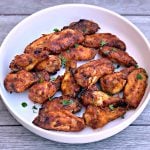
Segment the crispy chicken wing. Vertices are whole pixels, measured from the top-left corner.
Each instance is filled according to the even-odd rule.
[[[73,22],[68,26],[66,26],[62,29],[67,29],[68,28],[77,30],[83,33],[83,35],[86,35],[93,34],[99,30],[97,29],[101,29],[100,28],[97,23],[94,22],[89,20],[81,19],[77,22]]]
[[[99,54],[103,56],[103,57],[107,57],[109,59],[114,62],[116,62],[120,64],[128,67],[131,66],[136,66],[137,62],[126,52],[116,48],[107,46],[102,47],[99,51]]]
[[[50,81],[50,76],[48,72],[44,70],[42,71],[37,71],[32,73],[35,73],[38,79],[38,82],[49,81]]]
[[[85,38],[84,42],[82,44],[87,47],[96,48],[102,47],[105,46],[109,46],[118,48],[122,50],[126,50],[126,46],[124,42],[120,40],[117,36],[113,35],[110,33],[95,33],[97,34],[90,35],[86,35]]]
[[[83,119],[79,117],[76,116],[69,111],[65,110],[58,110],[56,111],[50,111],[46,113],[42,113],[37,117],[34,119],[33,124],[34,124],[44,129],[50,130],[65,131],[67,132],[72,131],[79,131],[85,128],[85,124]]]
[[[72,71],[66,71],[63,77],[63,79],[61,85],[61,90],[63,94],[63,95],[67,95],[72,97],[76,97],[76,94],[79,92],[80,88],[80,87],[76,82],[72,73],[70,72]]]
[[[146,72],[143,68],[139,68],[134,70],[128,75],[127,82],[127,83],[124,89],[124,97],[125,101],[129,104],[130,107],[135,108],[137,107],[142,99],[142,98],[144,95],[147,85],[147,79],[148,77]]]
[[[105,75],[113,73],[114,69],[114,68],[111,61],[107,60],[109,59],[101,58],[103,59],[93,60],[85,64],[80,66],[80,67],[76,69],[75,74],[75,79],[77,83],[78,84],[83,87],[88,87],[94,84],[98,81],[98,79]]]
[[[107,94],[103,92],[98,90],[94,91],[90,90],[87,90],[81,94],[82,104],[85,106],[90,105],[99,106],[103,107],[108,106],[111,104],[115,104],[116,105],[122,103],[123,103],[124,100],[119,97],[116,97],[110,96]]]
[[[90,60],[94,58],[97,52],[95,49],[91,48],[87,48],[83,46],[79,45],[76,47],[68,49],[70,50],[64,51],[62,52],[61,55],[68,60],[74,60],[79,61]]]
[[[126,68],[118,72],[116,72],[112,74],[107,75],[101,78],[100,80],[100,84],[103,91],[107,93],[114,94],[119,93],[124,87],[125,86],[128,74],[134,70],[135,68],[136,67],[132,66],[128,68]]]
[[[45,70],[49,72],[50,73],[55,73],[56,72],[60,69],[61,65],[61,61],[59,57],[54,55],[49,55],[49,57],[36,65],[35,69],[38,70]]]
[[[25,51],[23,52],[28,53],[36,55],[40,55],[44,50],[44,53],[49,54],[50,48],[49,47],[49,43],[51,36],[55,33],[52,33],[48,34],[44,34],[39,38],[33,41],[33,42],[26,46]]]
[[[122,107],[113,108],[115,109],[113,110],[109,109],[108,107],[102,108],[90,105],[89,105],[85,112],[83,116],[85,121],[85,123],[88,127],[89,126],[94,129],[100,128],[102,127],[111,121],[112,121],[122,116],[126,113],[126,108]]]
[[[33,85],[29,90],[28,96],[31,101],[32,99],[32,101],[40,104],[44,103],[47,99],[52,97],[57,91],[57,87],[56,86],[53,82],[43,81],[42,83],[38,83]]]
[[[7,91],[12,92],[16,92],[18,93],[23,92],[28,88],[34,83],[38,81],[38,78],[35,73],[31,73],[24,70],[20,70],[22,71],[18,71],[17,73],[9,73],[6,77],[4,81],[4,85]]]
[[[65,109],[63,110],[67,110],[73,113],[75,113],[81,110],[81,106],[82,108],[81,104],[80,104],[78,99],[73,98],[69,96],[59,96],[61,97],[56,97],[43,103],[41,110],[40,108],[40,113],[42,113],[44,111],[46,113],[50,111],[55,111]]]
[[[43,53],[42,55],[38,56],[31,54],[26,54],[16,55],[15,57],[10,64],[10,66],[9,66],[12,71],[15,72],[20,70],[24,70],[29,71],[33,69],[37,63],[47,58],[49,56]]]

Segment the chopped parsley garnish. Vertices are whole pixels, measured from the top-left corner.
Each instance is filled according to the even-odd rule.
[[[109,56],[110,51],[104,51],[103,54],[107,56],[108,54]]]
[[[142,80],[142,78],[141,74],[137,74],[136,78],[139,80]]]
[[[112,51],[116,52],[118,50],[116,48],[112,48]]]
[[[35,105],[32,107],[33,113],[37,113],[36,109],[37,110],[38,109]]]
[[[80,44],[75,44],[74,46],[76,49],[79,45]]]
[[[41,79],[40,78],[39,83],[43,83],[44,81],[45,80]]]
[[[120,117],[123,119],[126,117],[123,115]]]
[[[51,100],[54,98],[50,97],[48,99],[49,101],[53,101]]]
[[[24,108],[27,107],[27,103],[26,102],[22,102],[21,104],[23,108],[24,106]]]
[[[67,60],[67,59],[60,55],[59,57],[61,60],[61,64],[63,68],[65,68]]]
[[[55,81],[57,79],[55,77],[51,77],[50,80],[51,81]]]
[[[54,28],[53,31],[55,32],[59,32],[59,29],[58,28]]]
[[[108,43],[102,40],[100,43],[101,48],[102,47],[106,45]]]
[[[70,53],[70,50],[69,49],[65,52]]]
[[[135,66],[137,69],[139,67],[137,63]]]
[[[110,106],[109,104],[109,109],[112,111],[115,109],[113,104],[111,104]]]
[[[63,106],[65,106],[69,105],[73,103],[73,100],[69,99],[71,100],[63,100],[62,102]]]

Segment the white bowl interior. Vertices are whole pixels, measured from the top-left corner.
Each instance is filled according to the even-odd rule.
[[[4,102],[9,110],[16,119],[22,124],[33,132],[37,134],[52,140],[63,142],[72,143],[84,143],[91,142],[103,139],[112,135],[120,131],[130,124],[134,120],[135,120],[142,111],[146,105],[148,101],[148,96],[150,87],[148,86],[142,101],[140,105],[136,110],[127,112],[124,119],[120,118],[108,124],[104,127],[100,129],[94,130],[87,128],[80,132],[68,132],[68,133],[52,131],[47,131],[39,128],[33,125],[32,122],[33,118],[38,115],[37,113],[33,113],[32,109],[33,103],[28,99],[27,92],[19,94],[10,94],[4,89],[3,82],[6,75],[9,71],[9,64],[15,55],[23,53],[25,46],[37,38],[41,36],[41,34],[48,33],[52,32],[55,27],[60,29],[64,26],[74,21],[78,21],[80,19],[87,19],[92,20],[96,22],[100,25],[101,29],[99,32],[109,32],[115,34],[122,40],[126,43],[127,47],[127,51],[130,55],[136,59],[140,67],[144,67],[150,76],[150,65],[149,61],[150,55],[150,50],[147,42],[141,33],[130,23],[118,15],[109,11],[108,10],[93,6],[72,4],[66,5],[58,6],[46,9],[30,16],[23,21],[14,28],[8,35],[4,41],[1,47],[0,54],[0,88],[2,97]],[[22,102],[28,102],[28,107],[24,108],[21,105]]]

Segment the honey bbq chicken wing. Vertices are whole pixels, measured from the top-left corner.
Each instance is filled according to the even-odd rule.
[[[41,128],[49,130],[53,130],[71,132],[76,131],[80,131],[85,128],[85,124],[83,119],[79,117],[76,116],[69,111],[65,110],[58,110],[56,111],[49,111],[46,113],[42,113],[37,116],[33,121],[33,125],[34,123],[35,125],[40,127]]]
[[[82,65],[78,68],[76,70],[74,76],[77,83],[78,84],[83,87],[86,87],[87,88],[94,84],[98,81],[98,79],[105,75],[113,73],[114,69],[114,68],[111,61],[107,60],[109,59],[101,58],[103,59],[93,60],[87,63]]]
[[[68,28],[77,30],[83,33],[83,35],[86,35],[93,34],[99,30],[97,29],[101,29],[100,28],[98,24],[92,21],[84,19],[81,19],[77,22],[73,22],[68,26],[66,26],[62,29],[67,29]]]
[[[59,96],[61,97],[56,97],[51,99],[47,101],[42,104],[42,108],[40,109],[40,113],[44,112],[46,113],[50,111],[55,111],[65,109],[63,110],[67,110],[73,113],[75,113],[81,110],[81,106],[82,108],[81,104],[80,104],[78,99],[73,98],[69,96]]]
[[[76,97],[76,96],[80,89],[80,86],[77,84],[71,71],[66,71],[63,77],[61,85],[61,90],[63,94],[63,95],[67,95],[72,97]]]
[[[126,50],[126,46],[124,42],[122,41],[116,36],[110,33],[95,33],[97,34],[87,35],[86,34],[85,39],[83,43],[82,43],[85,47],[98,48],[105,46],[109,46],[121,49],[122,50]]]
[[[129,105],[130,107],[135,108],[138,106],[141,101],[146,89],[147,85],[147,81],[148,77],[146,72],[143,68],[139,68],[134,70],[128,75],[127,79],[127,83],[124,89],[124,96],[123,96],[125,100]]]
[[[89,126],[94,129],[100,128],[102,127],[111,121],[112,121],[122,116],[126,113],[126,108],[122,107],[117,107],[112,110],[109,108],[108,107],[102,108],[90,105],[89,105],[85,112],[83,116],[84,117],[85,123],[88,127]]]
[[[107,46],[102,47],[99,51],[99,54],[103,56],[104,57],[106,57],[113,62],[115,62],[122,65],[129,67],[130,66],[136,66],[137,64],[137,62],[133,59],[135,58],[133,58],[126,52],[116,48]]]
[[[26,54],[16,55],[14,59],[11,61],[10,66],[9,66],[12,71],[12,72],[16,72],[20,70],[24,70],[29,71],[33,69],[37,64],[38,63],[43,60],[47,58],[49,56],[44,53],[42,55],[38,56],[31,54]]]
[[[18,93],[23,92],[27,89],[34,83],[38,81],[38,78],[35,73],[31,73],[24,70],[20,70],[22,71],[18,71],[17,73],[11,73],[7,74],[7,75],[4,81],[4,85],[7,91],[12,92],[16,92]]]
[[[49,72],[50,73],[54,73],[58,71],[60,69],[61,65],[61,61],[59,57],[54,55],[49,55],[49,57],[36,65],[35,69],[40,71],[41,70],[45,70]]]
[[[134,70],[135,68],[134,66],[130,66],[132,67],[126,68],[118,72],[113,73],[105,76],[100,79],[100,84],[103,91],[107,93],[114,94],[119,93],[125,86],[127,79],[128,74]]]
[[[75,47],[68,49],[70,50],[64,51],[62,52],[61,55],[68,60],[74,60],[79,61],[90,60],[94,58],[97,52],[96,50],[92,48],[88,48],[81,45],[75,45]]]

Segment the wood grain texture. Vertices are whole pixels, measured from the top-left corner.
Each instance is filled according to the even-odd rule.
[[[3,0],[3,1],[1,0],[0,5],[0,14],[31,14],[35,12],[44,8],[49,7],[56,5],[70,3],[79,3],[90,4],[100,6],[117,12],[121,14],[125,14],[134,15],[134,14],[139,15],[150,15],[150,1],[148,0],[91,0],[93,1],[89,0]]]
[[[93,143],[87,144],[66,144],[58,143],[42,138],[38,136],[34,135],[26,129],[20,126],[18,127],[14,126],[10,127],[5,127],[5,126],[0,128],[0,149],[3,150],[9,150],[7,149],[14,150],[91,150],[89,149],[96,150],[128,150],[137,150],[143,148],[144,150],[148,150],[150,149],[149,145],[150,139],[150,127],[136,127],[138,126],[134,127],[131,126],[111,138],[109,138],[105,140]]]

